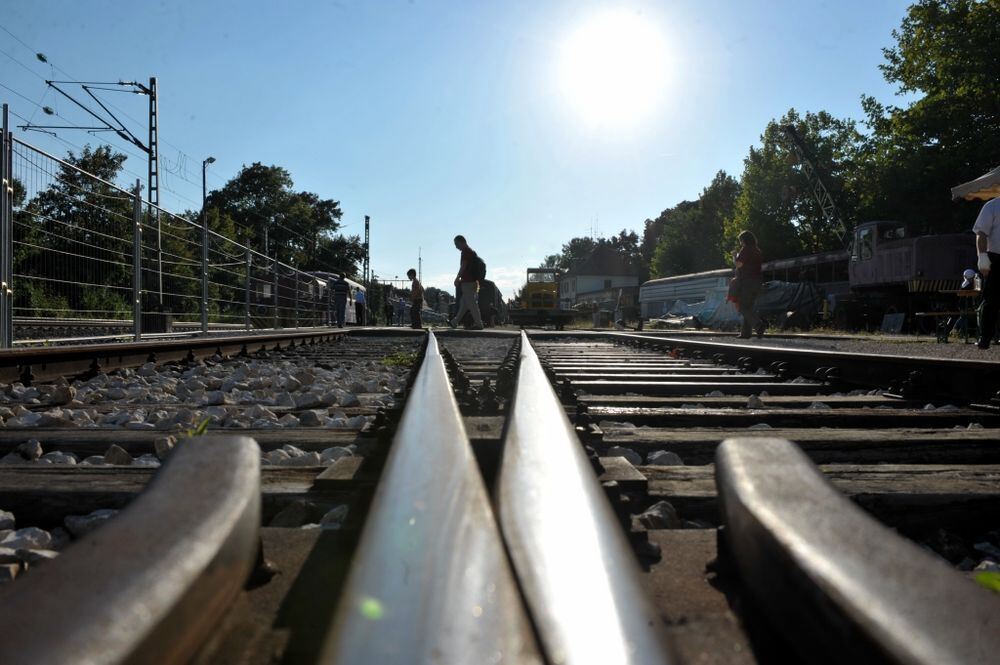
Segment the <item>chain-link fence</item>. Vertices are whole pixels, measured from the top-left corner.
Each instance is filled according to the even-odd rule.
[[[330,323],[330,292],[327,279],[279,262],[207,228],[206,220],[172,213],[141,199],[140,182],[132,192],[16,139],[7,131],[5,122],[0,163],[4,186],[0,199],[0,347],[47,341],[141,338],[153,335],[197,334],[213,331],[322,326]]]

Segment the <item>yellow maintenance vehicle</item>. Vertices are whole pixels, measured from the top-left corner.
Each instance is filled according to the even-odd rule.
[[[528,268],[526,284],[521,293],[519,300],[508,312],[511,323],[522,326],[529,325],[541,326],[552,324],[558,330],[562,330],[566,322],[570,321],[575,313],[571,310],[561,309],[559,296],[561,271],[554,268]]]

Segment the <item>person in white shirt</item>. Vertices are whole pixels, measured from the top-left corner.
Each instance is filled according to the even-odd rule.
[[[978,270],[984,276],[981,328],[978,344],[979,349],[988,349],[996,333],[997,316],[1000,309],[1000,198],[994,198],[984,204],[973,227],[976,237],[976,246],[978,253]],[[996,271],[992,269],[996,264]]]

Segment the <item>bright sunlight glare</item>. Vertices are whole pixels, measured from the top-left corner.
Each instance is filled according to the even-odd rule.
[[[558,78],[566,100],[588,125],[595,128],[623,128],[633,126],[656,109],[662,100],[667,81],[668,51],[665,41],[657,26],[641,16],[625,11],[609,11],[588,18],[567,36],[561,46],[558,61]]]

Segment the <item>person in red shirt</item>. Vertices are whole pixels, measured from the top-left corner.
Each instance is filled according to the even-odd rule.
[[[483,324],[477,301],[478,281],[473,269],[473,261],[477,254],[469,245],[463,235],[457,235],[454,239],[454,245],[461,253],[461,262],[459,272],[454,282],[455,286],[460,288],[461,302],[454,319],[448,323],[453,329],[459,325],[467,312],[472,315],[474,323],[473,330],[483,330]]]
[[[757,317],[754,306],[762,286],[762,270],[763,256],[754,234],[750,230],[745,230],[738,235],[742,246],[735,256],[736,276],[739,284],[738,295],[738,306],[742,319],[742,324],[740,337],[746,339],[750,338],[757,323]]]

